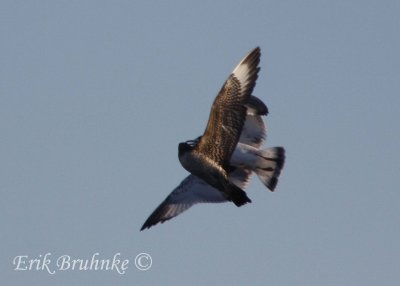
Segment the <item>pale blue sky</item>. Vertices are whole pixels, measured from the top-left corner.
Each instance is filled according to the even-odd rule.
[[[398,1],[196,1],[179,1],[2,1],[0,5],[0,132],[0,185],[1,243],[0,276],[4,285],[190,285],[395,285],[399,282],[400,232],[399,147],[400,69],[400,5]],[[253,204],[238,208],[231,204],[196,206],[173,220],[142,232],[138,230],[150,213],[187,174],[178,161],[177,146],[180,141],[195,138],[204,130],[211,104],[226,77],[242,57],[256,45],[262,48],[261,71],[254,94],[264,100],[270,109],[268,146],[281,145],[287,149],[287,162],[276,192],[271,194],[254,178],[248,189]],[[86,260],[98,251],[104,259],[119,253],[131,262],[125,275],[102,271],[67,271],[50,275],[43,271],[14,271],[12,261],[16,255],[28,255],[31,259],[51,251],[54,259],[63,254]],[[147,251],[153,258],[153,268],[143,273],[134,267],[134,256]]]

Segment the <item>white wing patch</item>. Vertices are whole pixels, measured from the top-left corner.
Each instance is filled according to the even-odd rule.
[[[240,86],[246,86],[249,82],[250,77],[251,73],[250,66],[244,62],[248,56],[248,55],[252,53],[250,51],[241,61],[235,68],[232,73],[233,74],[235,78],[237,78],[240,83]]]
[[[266,126],[260,115],[253,115],[248,113],[246,117],[246,120],[244,125],[242,131],[239,141],[241,143],[249,145],[258,148],[260,147],[266,138]]]

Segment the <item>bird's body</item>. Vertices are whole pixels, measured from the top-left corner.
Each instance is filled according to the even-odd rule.
[[[193,174],[201,178],[206,178],[206,181],[212,186],[218,189],[224,189],[224,182],[228,182],[228,177],[227,173],[224,168],[213,161],[202,153],[195,150],[189,151],[192,147],[186,143],[180,143],[179,148],[179,159],[183,167],[192,174]]]
[[[192,174],[204,180],[210,185],[220,191],[228,200],[232,200],[237,206],[239,206],[252,201],[247,196],[245,192],[235,185],[229,182],[227,171],[221,166],[211,159],[202,153],[196,150],[188,151],[191,147],[186,143],[180,143],[179,150],[179,159],[183,167]]]

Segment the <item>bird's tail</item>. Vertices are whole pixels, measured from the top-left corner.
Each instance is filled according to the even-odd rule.
[[[278,182],[278,179],[285,162],[285,149],[282,147],[273,147],[262,150],[259,150],[257,153],[258,159],[256,163],[256,166],[254,170],[261,181],[269,190],[274,191],[275,188]]]
[[[251,203],[251,201],[248,197],[245,191],[244,191],[233,183],[228,183],[226,190],[228,197],[228,199],[232,201],[235,205],[239,207],[247,203]]]

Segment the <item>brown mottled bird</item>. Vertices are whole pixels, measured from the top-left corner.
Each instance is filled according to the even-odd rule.
[[[200,178],[213,187],[220,191],[227,200],[231,201],[237,206],[241,206],[251,201],[243,190],[228,180],[228,170],[230,166],[230,159],[238,143],[246,118],[247,109],[246,107],[256,82],[260,68],[258,67],[260,60],[260,49],[258,46],[248,54],[236,67],[226,81],[213,103],[207,125],[204,133],[197,144],[193,144],[189,141],[179,144],[179,159],[183,167],[192,174]]]
[[[258,178],[270,191],[274,191],[285,162],[285,150],[283,147],[261,148],[263,143],[266,138],[266,126],[263,119],[268,113],[268,108],[262,101],[254,96],[251,96],[247,105],[247,111],[246,120],[239,141],[231,158],[230,163],[231,167],[228,173],[229,181],[243,189],[247,186],[253,173],[257,174]],[[190,174],[179,184],[149,216],[141,228],[141,230],[151,227],[159,223],[163,223],[179,215],[189,209],[195,204],[208,203],[222,203],[228,201],[222,193],[198,177]],[[199,136],[196,140],[187,141],[194,146],[201,140]]]

